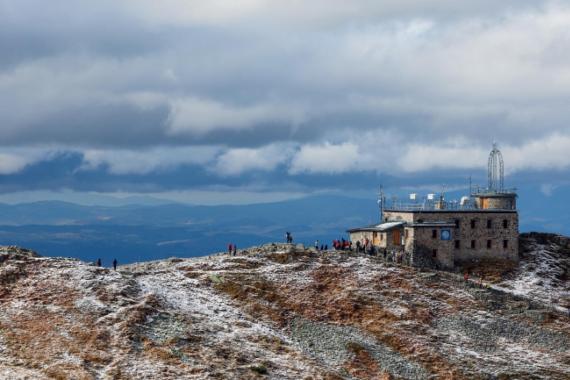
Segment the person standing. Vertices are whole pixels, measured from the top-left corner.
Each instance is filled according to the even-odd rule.
[[[237,245],[235,244],[233,244],[233,256],[236,256],[237,254]]]
[[[100,258],[99,257],[96,261],[96,265],[97,267],[101,267],[102,266],[102,262]]]
[[[118,263],[116,259],[114,259],[112,263],[113,265],[114,270],[116,271],[117,269],[117,265]]]
[[[316,240],[314,245],[315,249],[315,250],[319,251],[319,240]]]

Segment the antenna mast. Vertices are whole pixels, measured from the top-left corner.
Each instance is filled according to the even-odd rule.
[[[383,216],[385,204],[385,198],[382,184],[380,187],[379,197],[377,202],[378,202],[380,213],[380,223],[384,222],[383,221]]]
[[[488,189],[492,191],[500,192],[504,190],[504,164],[502,154],[497,147],[497,143],[495,141],[493,144],[493,148],[489,156],[488,163]]]

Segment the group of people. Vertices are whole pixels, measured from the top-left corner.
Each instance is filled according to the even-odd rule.
[[[287,244],[292,244],[293,242],[293,237],[291,233],[292,232],[286,232],[285,235],[285,237]]]
[[[115,271],[117,270],[117,266],[118,264],[117,259],[113,259],[112,264]],[[101,258],[98,258],[96,261],[96,265],[97,267],[101,267],[102,266],[102,262]]]
[[[328,244],[320,244],[319,240],[316,240],[314,246],[317,251],[324,251],[328,250]]]
[[[332,245],[335,250],[344,251],[351,251],[352,249],[352,241],[345,240],[343,237],[342,239],[338,240],[333,240]]]
[[[232,256],[236,256],[237,254],[237,247],[235,243],[229,243],[228,246],[228,254]]]

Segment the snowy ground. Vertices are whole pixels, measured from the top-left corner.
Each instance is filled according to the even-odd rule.
[[[504,281],[497,285],[496,288],[513,294],[527,297],[544,303],[562,312],[570,313],[570,282],[567,278],[570,267],[570,252],[560,245],[550,242],[540,243],[533,239],[528,239],[519,268]]]
[[[564,257],[555,246],[536,245],[517,271],[497,286],[501,291],[466,285],[451,273],[418,270],[386,263],[375,257],[333,252],[318,253],[298,247],[276,244],[239,251],[238,256],[217,255],[198,259],[174,259],[123,266],[116,272],[72,260],[36,258],[24,255],[12,255],[0,264],[0,378],[29,379],[250,379],[261,378],[284,379],[447,379],[451,378],[566,379],[570,377],[570,318],[562,313],[541,307],[551,294],[564,298],[568,284],[563,280]]]

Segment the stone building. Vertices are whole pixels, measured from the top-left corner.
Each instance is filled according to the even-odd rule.
[[[403,203],[394,200],[389,204],[381,196],[381,224],[349,230],[351,241],[368,241],[378,249],[401,254],[407,263],[417,266],[434,266],[447,269],[451,269],[463,263],[484,260],[518,260],[518,212],[516,206],[517,195],[515,189],[505,189],[503,185],[504,174],[502,155],[495,145],[489,157],[489,184],[487,188],[474,190],[459,201],[447,201],[443,194],[436,198],[434,194],[430,194],[424,199],[417,202],[415,193],[411,197],[412,202]]]

